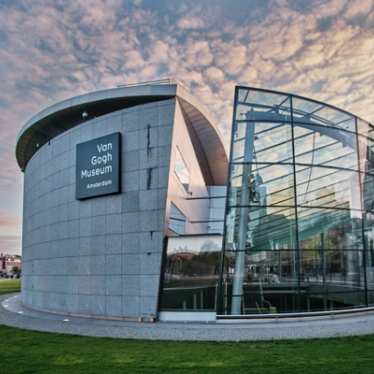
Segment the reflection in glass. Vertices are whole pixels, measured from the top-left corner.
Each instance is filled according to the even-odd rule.
[[[181,235],[185,233],[186,220],[186,216],[172,203],[171,202],[170,206],[169,229],[179,235]]]
[[[360,200],[359,175],[357,172],[348,170],[328,168],[312,166],[302,166],[295,164],[297,200],[299,206],[308,207],[316,207],[335,208],[353,210],[361,210],[361,205]],[[355,215],[360,213],[351,213]]]
[[[176,148],[176,156],[174,169],[177,176],[179,180],[183,186],[186,192],[189,192],[190,178],[190,173],[188,168],[178,148]]]
[[[292,97],[293,118],[294,122],[299,122],[308,125],[317,125],[317,124],[332,128],[341,129],[352,132],[356,132],[355,127],[355,117],[348,113],[322,103],[316,102],[308,99],[296,97]]]
[[[163,289],[161,295],[161,310],[214,310],[216,301],[216,287],[218,278],[221,249],[221,237],[216,235],[205,236],[169,238],[167,248],[166,257],[166,261],[164,265],[164,272]]]
[[[361,172],[367,173],[374,174],[374,130],[372,126],[364,121],[358,119],[358,128],[361,128],[361,131],[366,130],[366,136],[358,136],[360,165]]]
[[[350,308],[374,304],[374,159],[373,152],[374,126],[346,112],[322,103],[290,95],[262,90],[239,87],[236,95],[233,129],[223,255],[223,260],[217,313],[229,315],[243,315],[257,313],[305,312]]]
[[[301,124],[297,124],[294,128],[295,162],[298,164],[308,164],[321,166],[334,167],[357,170],[357,143],[355,134],[346,133],[341,131],[320,126],[315,126],[306,128]]]

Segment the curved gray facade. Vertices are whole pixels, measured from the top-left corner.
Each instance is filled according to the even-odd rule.
[[[24,305],[37,309],[80,315],[115,317],[157,317],[162,258],[172,196],[177,196],[173,164],[176,150],[188,155],[188,166],[194,174],[194,183],[189,194],[205,194],[207,184],[221,183],[226,176],[227,161],[226,154],[218,133],[206,116],[177,85],[153,86],[127,88],[124,97],[124,107],[109,113],[104,110],[95,118],[90,119],[90,112],[84,105],[92,108],[90,99],[72,99],[65,105],[58,104],[42,112],[29,122],[21,132],[17,147],[17,158],[25,173],[24,195],[23,248],[23,270],[22,297]],[[76,145],[116,132],[122,133],[121,169],[122,193],[83,200],[76,200]],[[204,220],[209,213],[203,203],[192,210],[187,204],[181,208],[187,216],[198,212]],[[109,96],[123,95],[123,88],[108,91],[95,98],[94,103],[103,100],[102,107]],[[205,229],[202,223],[195,223],[190,219],[185,233],[195,233]],[[166,92],[165,96],[151,102],[142,94],[142,90],[148,92],[147,97],[152,96],[152,90]],[[71,126],[66,122],[71,118],[77,118],[87,110],[87,119]],[[131,89],[135,96],[140,92],[143,102],[137,101],[130,106],[126,104],[131,96]],[[39,143],[39,126],[44,120],[43,143]],[[209,141],[203,142],[201,137],[210,133]],[[59,123],[63,125],[64,131],[57,129]],[[215,168],[210,167],[213,163],[214,154]]]

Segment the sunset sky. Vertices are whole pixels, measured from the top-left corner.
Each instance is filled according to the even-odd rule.
[[[374,123],[374,0],[179,0],[107,0],[57,0],[53,1],[41,0],[0,0],[0,252],[21,252],[22,177],[15,160],[15,145],[17,133],[28,118],[43,108],[59,100],[93,90],[134,82],[170,77],[180,79],[205,105],[214,116],[227,140],[230,126],[234,87],[235,83],[287,91],[325,101],[348,110]]]

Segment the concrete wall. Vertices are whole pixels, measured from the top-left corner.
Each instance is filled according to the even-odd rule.
[[[38,150],[26,167],[24,189],[23,266],[22,298],[26,305],[38,309],[90,315],[137,317],[157,314],[160,274],[165,224],[165,212],[172,132],[175,108],[175,99],[138,106],[93,119],[53,139]],[[122,132],[122,194],[94,198],[80,202],[75,199],[75,172],[76,144],[114,132]]]

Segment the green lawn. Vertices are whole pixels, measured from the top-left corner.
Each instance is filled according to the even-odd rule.
[[[73,336],[35,332],[0,326],[0,373],[39,373],[82,373],[86,374],[95,373],[105,374],[110,373],[162,373],[166,372],[189,373],[259,373],[264,374],[271,373],[282,374],[296,373],[300,374],[339,373],[355,374],[366,373],[374,374],[374,336],[323,340],[252,343],[193,343],[137,341]],[[19,281],[8,281],[7,285],[0,283],[0,290],[9,289],[13,292],[19,285]]]
[[[299,373],[303,374],[312,373],[341,373],[354,374],[374,372],[374,337],[351,338],[307,341],[254,343],[189,343],[136,341],[101,338],[93,338],[33,332],[0,326],[0,373],[7,373],[133,373],[162,373],[166,372],[189,373]]]
[[[19,292],[21,283],[20,284],[20,279],[0,279],[0,295],[3,294],[15,292]]]

